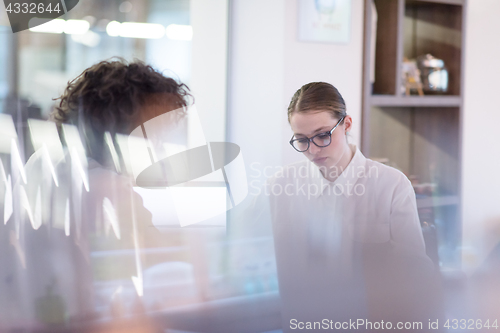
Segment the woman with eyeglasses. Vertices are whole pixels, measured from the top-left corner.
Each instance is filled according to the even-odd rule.
[[[398,170],[366,158],[355,145],[348,143],[348,134],[352,127],[353,119],[346,112],[345,102],[336,87],[324,82],[313,82],[303,86],[293,95],[288,110],[288,118],[293,134],[290,143],[296,151],[303,154],[307,159],[287,166],[268,181],[280,294],[283,306],[282,313],[284,331],[333,329],[336,322],[356,322],[356,331],[380,329],[380,320],[389,321],[394,330],[398,321],[421,319],[425,331],[429,319],[434,320],[440,316],[438,301],[430,296],[438,294],[436,269],[426,254],[424,241],[418,215],[414,190],[408,178]],[[341,327],[346,331],[354,327]]]

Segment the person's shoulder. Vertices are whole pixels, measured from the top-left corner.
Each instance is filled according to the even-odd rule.
[[[415,196],[413,187],[407,176],[401,171],[395,168],[367,158],[366,163],[368,176],[371,186],[374,190],[378,199],[385,203],[389,197],[392,204],[406,198]]]
[[[373,160],[366,158],[366,173],[370,176],[375,175],[375,178],[381,182],[388,183],[405,187],[411,186],[411,183],[407,176],[401,171],[395,168]]]

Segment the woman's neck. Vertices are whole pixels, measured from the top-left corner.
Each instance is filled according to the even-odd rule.
[[[323,169],[321,170],[321,174],[322,172],[324,178],[331,182],[334,182],[348,166],[354,155],[354,152],[352,151],[350,146],[346,143],[344,147],[344,153],[338,162],[334,166],[330,166],[327,170],[328,173],[325,176],[325,170]]]

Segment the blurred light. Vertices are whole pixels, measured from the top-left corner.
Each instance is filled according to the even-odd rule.
[[[65,210],[64,227],[65,231],[65,235],[68,236],[70,235],[70,218],[69,199],[66,200]]]
[[[136,289],[138,296],[142,297],[144,295],[143,274],[142,264],[140,255],[139,250],[140,248],[138,240],[137,229],[137,221],[136,221],[134,196],[131,194],[131,212],[133,231],[133,236],[136,268],[137,272],[137,276],[130,276]]]
[[[78,154],[75,147],[70,150],[71,162],[71,186],[70,186],[72,205],[72,210],[71,214],[74,218],[74,222],[76,234],[77,239],[80,239],[82,232],[82,213],[83,205],[82,198],[83,186],[86,179],[89,179],[84,177],[86,176],[79,160]],[[87,187],[87,193],[89,190]],[[84,161],[86,162],[86,158]]]
[[[120,227],[119,224],[116,212],[109,198],[105,197],[104,197],[102,206],[105,220],[112,228],[114,232],[117,239],[121,239]]]
[[[60,34],[64,32],[65,26],[66,21],[62,19],[55,19],[40,25],[38,25],[29,29],[32,32],[53,33]],[[37,19],[33,17],[33,19],[30,20],[30,24],[32,20]]]
[[[116,134],[115,133],[115,137],[116,143],[121,153],[125,170],[128,174],[132,174],[133,173],[131,163],[129,151],[128,138],[126,135]]]
[[[163,26],[159,24],[139,23],[127,22],[121,23],[120,35],[121,37],[138,38],[158,39],[163,37],[165,33]]]
[[[111,298],[112,300],[116,298],[118,294],[121,294],[123,290],[123,286],[121,284],[113,293],[111,296]]]
[[[71,20],[55,19],[39,25],[37,25],[38,18],[34,18],[30,20],[30,25],[36,25],[36,26],[29,29],[32,32],[51,33],[60,34],[62,33],[80,35],[84,34],[88,31],[90,27],[90,23],[86,20]]]
[[[184,40],[188,41],[192,40],[193,32],[192,26],[188,25],[184,25],[170,24],[166,29],[166,34],[169,39],[176,40]]]
[[[36,225],[35,224],[33,213],[25,190],[23,186],[21,186],[20,189],[20,193],[21,205],[25,210],[27,214],[31,224],[34,229],[36,230],[40,227]]]
[[[106,28],[110,21],[111,20],[105,19],[100,19],[95,25],[95,29],[98,31],[106,31]]]
[[[12,183],[10,175],[9,175],[6,182],[6,188],[4,196],[4,224],[6,224],[13,212],[13,204],[12,187]]]
[[[112,21],[108,23],[106,27],[106,31],[109,36],[113,36],[114,37],[119,36],[120,32],[121,25],[119,22],[115,21]]]
[[[121,3],[119,7],[119,11],[123,13],[127,13],[131,11],[133,7],[131,3],[129,1],[125,1]]]
[[[76,42],[84,45],[90,47],[95,47],[99,45],[101,39],[99,35],[99,34],[96,33],[90,30],[85,33],[86,34],[80,35],[71,35],[72,40]]]
[[[90,26],[89,22],[85,20],[67,20],[65,23],[64,27],[64,31],[66,34],[77,35],[82,35],[86,33],[89,30]]]
[[[109,36],[117,36],[131,38],[157,39],[162,38],[165,34],[165,30],[163,26],[159,24],[146,23],[142,23],[128,22],[120,23],[116,21],[112,21],[107,25],[106,30]]]
[[[93,16],[89,16],[91,15],[87,16],[86,16],[81,19],[84,20],[88,22],[91,26],[96,22],[96,18]]]
[[[108,146],[115,168],[118,173],[121,173],[121,170],[119,158],[113,142],[113,140],[110,133],[109,132],[105,132],[105,141]]]
[[[54,166],[52,163],[51,159],[47,146],[44,144],[42,148],[43,152],[42,150],[43,155],[42,156],[42,160],[44,160],[44,163],[49,169],[53,178],[54,182],[57,188],[59,185],[57,175],[56,175]]]
[[[75,147],[73,147],[70,153],[72,165],[75,169],[78,174],[80,175],[82,183],[83,183],[86,190],[88,192],[90,191],[89,186],[88,173],[84,170],[86,170],[86,162],[85,164],[85,168],[83,164]]]
[[[143,295],[143,283],[142,272],[139,277],[133,276],[131,278],[136,289],[138,296],[142,297]]]
[[[17,139],[17,133],[11,115],[5,114],[0,113],[0,153],[10,154],[11,148],[11,144],[10,139]]]
[[[18,168],[24,183],[25,185],[27,182],[27,180],[23,162],[22,162],[19,150],[16,142],[13,138],[11,141],[11,158]]]
[[[89,191],[89,184],[88,175],[86,154],[85,149],[81,141],[80,135],[77,127],[73,125],[63,124],[62,126],[65,140],[73,162],[72,166],[77,174],[80,174],[83,182],[87,191]]]
[[[28,119],[28,124],[34,149],[37,151],[45,146],[49,155],[53,165],[56,165],[60,160],[64,159],[64,151],[61,143],[56,125],[54,122],[51,122],[33,119]]]
[[[85,159],[86,155],[85,149],[81,141],[80,135],[77,127],[73,125],[65,124],[62,125],[65,140],[67,145],[68,149],[76,149],[77,152],[79,157],[83,160]]]
[[[1,160],[0,161],[0,176],[2,180],[2,181],[7,182],[7,178],[6,174],[5,169]]]

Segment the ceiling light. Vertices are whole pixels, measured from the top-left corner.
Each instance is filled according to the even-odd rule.
[[[169,39],[176,40],[184,40],[188,41],[192,40],[193,32],[192,26],[188,25],[184,25],[170,24],[166,29],[166,34]]]

